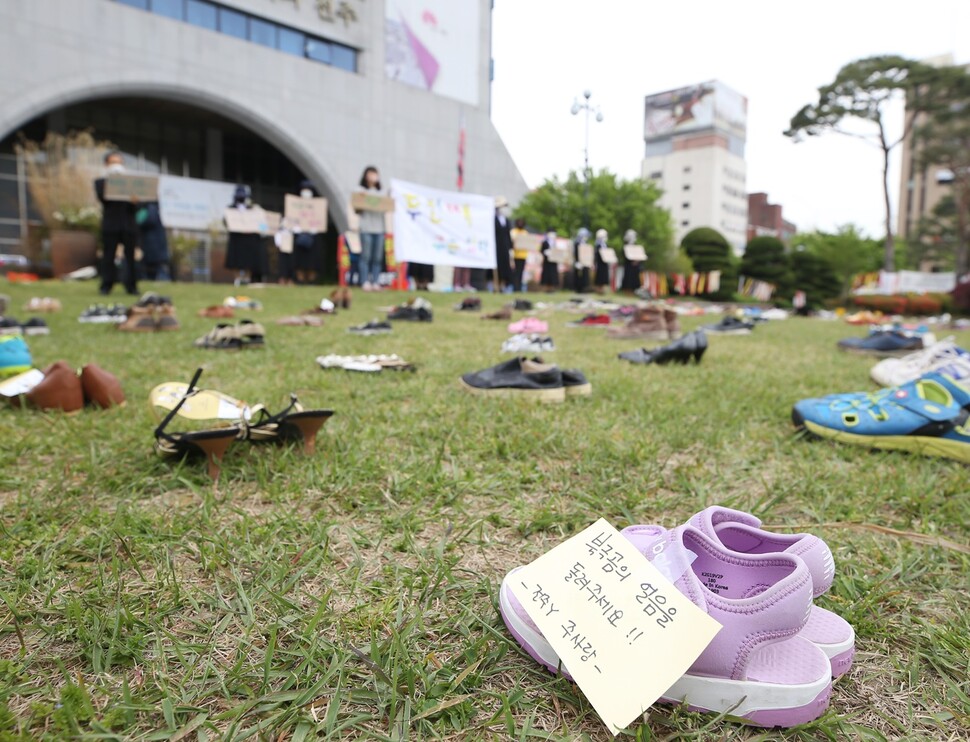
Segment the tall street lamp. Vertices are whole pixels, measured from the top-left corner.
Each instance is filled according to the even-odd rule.
[[[588,208],[590,185],[589,152],[589,136],[590,114],[594,114],[597,122],[603,122],[603,114],[598,106],[594,106],[590,103],[591,91],[587,89],[583,93],[584,101],[581,103],[575,98],[571,108],[571,113],[576,116],[581,112],[585,112],[585,135],[584,158],[584,179],[585,183],[584,194],[583,215],[584,227],[590,229]]]

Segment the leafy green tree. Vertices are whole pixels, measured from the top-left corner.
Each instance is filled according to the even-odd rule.
[[[852,277],[857,274],[878,271],[881,266],[883,250],[879,241],[865,237],[855,225],[842,225],[836,233],[816,232],[795,235],[791,240],[796,252],[801,248],[825,260],[832,267],[843,294],[849,293]]]
[[[792,253],[790,259],[793,277],[793,290],[802,291],[806,293],[806,306],[811,309],[821,307],[825,300],[840,296],[842,288],[839,280],[830,262],[824,258],[803,248]]]
[[[842,67],[833,82],[818,88],[818,101],[805,106],[793,117],[785,134],[797,142],[802,134],[813,136],[831,131],[865,140],[878,146],[883,156],[882,179],[886,230],[883,265],[886,270],[893,270],[895,265],[894,242],[888,175],[890,155],[893,149],[909,136],[918,114],[934,109],[945,96],[941,78],[947,74],[924,63],[893,55],[882,55],[857,60]],[[906,97],[907,116],[903,131],[899,138],[890,138],[886,124],[887,110],[894,102]],[[862,129],[852,124],[860,122],[865,125]]]
[[[748,242],[741,260],[740,273],[745,276],[768,282],[776,286],[776,296],[785,297],[791,297],[792,279],[791,265],[784,243],[776,237],[766,236],[758,236]]]
[[[731,245],[723,235],[713,228],[702,227],[691,230],[681,240],[681,248],[690,259],[695,271],[700,272],[721,271],[720,287],[718,291],[709,295],[711,299],[723,301],[733,298],[737,283],[737,268]]]
[[[616,249],[621,248],[623,234],[628,229],[636,230],[639,243],[644,245],[648,254],[647,269],[665,271],[675,264],[677,258],[673,238],[674,232],[669,213],[657,204],[662,193],[655,184],[639,179],[625,180],[604,169],[593,175],[590,182],[589,213],[591,230],[606,229],[609,234],[609,244]],[[525,196],[515,210],[514,217],[524,219],[529,228],[543,232],[553,230],[562,235],[574,236],[583,223],[584,182],[576,172],[570,172],[565,180],[549,179]]]
[[[959,68],[951,68],[952,83],[949,88],[949,103],[930,112],[926,123],[918,126],[915,130],[920,162],[924,167],[935,166],[944,167],[950,171],[952,178],[947,202],[933,214],[934,224],[926,225],[932,230],[934,225],[942,237],[948,238],[954,253],[953,265],[958,274],[962,275],[970,271],[970,74]]]

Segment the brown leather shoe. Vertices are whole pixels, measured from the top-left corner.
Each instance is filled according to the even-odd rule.
[[[58,409],[68,412],[76,412],[84,407],[84,395],[80,378],[75,370],[64,361],[58,361],[43,370],[44,378],[41,382],[25,395],[27,400],[33,405],[43,410]]]
[[[122,331],[143,332],[154,332],[156,328],[155,310],[153,307],[132,305],[128,311],[126,320],[117,326],[118,330]]]
[[[668,339],[668,330],[664,316],[664,310],[655,306],[640,307],[627,323],[620,327],[607,329],[607,337],[617,339],[632,338],[641,339]]]
[[[200,317],[206,318],[229,319],[235,317],[234,308],[222,305],[213,305],[199,310],[197,314]]]
[[[499,310],[491,313],[486,314],[481,316],[481,319],[486,320],[486,319],[493,320],[509,320],[512,316],[512,312],[510,307],[506,306]]]
[[[155,317],[156,329],[160,331],[170,331],[180,329],[180,325],[175,315],[175,310],[173,305],[169,304],[163,304],[158,307]]]
[[[664,308],[663,313],[667,331],[670,339],[677,339],[681,337],[681,330],[679,322],[679,316],[677,312],[671,309]]]
[[[81,371],[80,379],[84,397],[87,401],[91,402],[104,409],[117,405],[125,405],[126,399],[118,378],[93,363],[84,366]]]

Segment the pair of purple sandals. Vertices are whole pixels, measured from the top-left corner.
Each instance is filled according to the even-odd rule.
[[[680,527],[670,530],[650,525],[629,526],[621,533],[651,561],[660,553],[680,553],[687,568],[674,583],[677,589],[722,625],[722,629],[686,673],[661,697],[662,702],[687,704],[695,710],[729,714],[755,726],[789,727],[810,722],[823,714],[829,703],[833,680],[850,670],[854,654],[854,631],[846,620],[812,602],[830,588],[835,571],[831,549],[819,538],[809,534],[777,534],[760,529],[761,521],[751,514],[716,506],[701,511]],[[511,571],[503,581],[500,592],[500,609],[505,625],[530,656],[551,671],[572,679],[568,670],[509,589]],[[708,588],[704,574],[718,574],[716,591]]]

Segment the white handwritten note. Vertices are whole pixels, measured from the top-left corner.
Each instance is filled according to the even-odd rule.
[[[683,675],[720,630],[720,625],[680,593],[669,580],[608,522],[602,519],[514,573],[509,583],[513,593],[545,637],[610,731],[615,735],[640,715]]]

